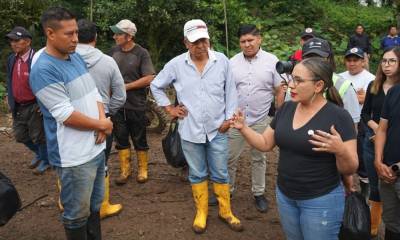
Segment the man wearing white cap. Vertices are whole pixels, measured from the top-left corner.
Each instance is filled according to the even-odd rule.
[[[114,134],[116,141],[116,149],[118,149],[120,162],[120,175],[116,182],[117,184],[121,185],[126,183],[132,172],[131,162],[131,155],[129,138],[130,136],[137,154],[138,172],[136,180],[140,183],[146,182],[148,178],[148,173],[147,169],[149,156],[148,155],[148,146],[146,136],[146,131],[147,119],[145,115],[146,103],[146,89],[154,77],[155,71],[148,51],[134,41],[137,30],[136,25],[129,20],[125,19],[119,22],[115,25],[110,27],[114,33],[113,37],[117,46],[111,50],[111,55],[117,63],[118,66],[124,79],[127,96],[124,107],[112,116],[112,120],[114,124]]]
[[[227,131],[229,127],[229,121],[237,107],[237,92],[227,57],[221,53],[210,50],[209,36],[206,24],[201,20],[189,20],[184,27],[184,43],[188,51],[176,57],[167,63],[151,84],[151,90],[159,105],[165,107],[166,111],[174,118],[179,118],[179,131],[184,154],[189,167],[189,178],[197,211],[193,225],[193,230],[197,233],[205,232],[208,212],[208,178],[213,182],[214,192],[219,203],[219,217],[224,221],[235,231],[243,231],[240,220],[233,215],[230,204],[229,179],[227,166],[228,156],[228,140]],[[171,83],[175,88],[179,105],[173,106],[164,91]]]

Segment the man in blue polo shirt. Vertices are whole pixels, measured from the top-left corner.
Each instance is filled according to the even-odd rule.
[[[393,25],[390,25],[388,29],[388,35],[384,37],[381,41],[381,49],[383,50],[397,46],[400,46],[400,37],[398,36],[397,27]]]
[[[30,82],[33,92],[37,98],[43,114],[45,130],[51,165],[55,166],[61,185],[61,202],[64,208],[62,217],[67,239],[101,239],[100,218],[99,212],[103,198],[104,186],[104,159],[105,139],[107,134],[111,134],[112,128],[112,122],[105,117],[102,99],[91,76],[90,75],[82,58],[74,52],[78,42],[78,29],[75,16],[65,8],[53,7],[44,12],[41,18],[41,23],[47,38],[46,49],[41,53],[31,71]]]

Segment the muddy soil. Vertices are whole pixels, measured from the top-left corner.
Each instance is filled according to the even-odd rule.
[[[133,178],[124,187],[116,186],[112,180],[118,176],[118,154],[112,154],[109,163],[111,174],[111,202],[116,203],[123,203],[124,210],[117,216],[102,220],[103,239],[127,240],[134,239],[160,239],[164,240],[215,239],[219,240],[238,239],[255,239],[278,240],[284,239],[279,221],[274,195],[277,159],[275,153],[268,154],[268,160],[266,176],[267,182],[266,196],[270,203],[270,210],[266,213],[260,213],[255,209],[251,192],[251,172],[248,148],[241,156],[237,179],[238,186],[232,201],[233,212],[242,220],[245,230],[240,233],[233,232],[222,222],[218,218],[218,207],[210,207],[207,231],[201,235],[195,235],[191,229],[192,222],[195,212],[190,186],[181,170],[170,167],[166,162],[161,149],[162,134],[149,134],[148,139],[151,150],[151,156],[149,166],[149,181],[144,184],[138,184]],[[6,226],[0,227],[0,240],[58,240],[65,239],[64,232],[60,219],[60,213],[56,203],[58,196],[55,172],[50,170],[41,176],[35,176],[27,166],[34,155],[21,144],[17,144],[9,135],[2,131],[1,127],[10,127],[10,122],[6,116],[0,116],[0,171],[12,179],[20,195],[23,205],[27,205],[39,197],[43,197],[32,205],[17,214]],[[136,167],[136,156],[132,162]],[[133,177],[136,173],[135,166]]]

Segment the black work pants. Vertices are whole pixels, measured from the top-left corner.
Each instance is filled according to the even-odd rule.
[[[140,151],[147,151],[149,148],[147,143],[146,130],[147,121],[144,110],[129,110],[124,108],[119,110],[116,114],[112,116],[112,120],[114,125],[114,135],[116,142],[116,149],[121,150],[130,148],[129,136],[131,139],[135,150]]]
[[[16,111],[13,117],[13,128],[16,141],[21,143],[25,143],[32,142],[35,144],[45,144],[45,135],[44,130],[42,113],[40,111],[39,105],[35,102],[31,102],[33,103],[22,105],[24,104],[16,104]]]

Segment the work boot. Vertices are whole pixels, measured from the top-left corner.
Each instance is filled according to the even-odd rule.
[[[37,167],[39,165],[40,161],[39,157],[37,156],[35,156],[31,161],[28,167],[31,169],[33,169]]]
[[[87,240],[87,228],[85,224],[84,226],[83,226],[79,228],[75,228],[73,229],[67,228],[64,226],[65,231],[67,240]]]
[[[128,179],[130,176],[132,171],[130,162],[131,154],[130,149],[123,149],[118,151],[120,163],[120,175],[115,181],[117,185],[122,185],[127,183]]]
[[[378,235],[378,232],[381,221],[382,213],[382,202],[377,202],[369,200],[370,207],[371,225],[371,236],[374,237]]]
[[[138,183],[144,183],[147,181],[148,177],[148,159],[149,159],[148,155],[148,151],[137,151],[137,156],[138,170],[138,174],[136,179]]]
[[[268,202],[264,195],[260,195],[258,196],[254,196],[255,204],[257,210],[262,213],[266,213],[268,210]]]
[[[205,232],[208,213],[208,183],[207,181],[203,181],[203,182],[191,185],[192,187],[192,191],[195,204],[196,208],[196,215],[193,224],[192,228],[195,233],[200,234],[204,232]]]
[[[122,205],[120,204],[110,204],[109,200],[110,194],[110,187],[109,176],[108,174],[105,178],[105,187],[104,196],[100,211],[100,218],[102,219],[108,217],[114,216],[119,214],[122,210]]]
[[[101,240],[102,238],[101,231],[100,216],[99,212],[91,212],[91,213],[87,221],[87,240]]]
[[[224,222],[228,224],[231,229],[238,232],[243,231],[243,227],[241,224],[240,220],[236,218],[233,214],[231,210],[230,199],[230,189],[229,184],[213,183],[214,188],[214,192],[218,201],[219,205],[219,216]]]
[[[33,174],[37,175],[41,175],[45,173],[44,172],[50,169],[50,165],[47,163],[49,162],[41,161],[40,162],[36,169],[33,170]]]
[[[57,186],[59,194],[58,195],[58,205],[60,212],[63,212],[64,210],[63,205],[62,205],[60,196],[61,194],[61,183],[59,178],[57,176]]]

